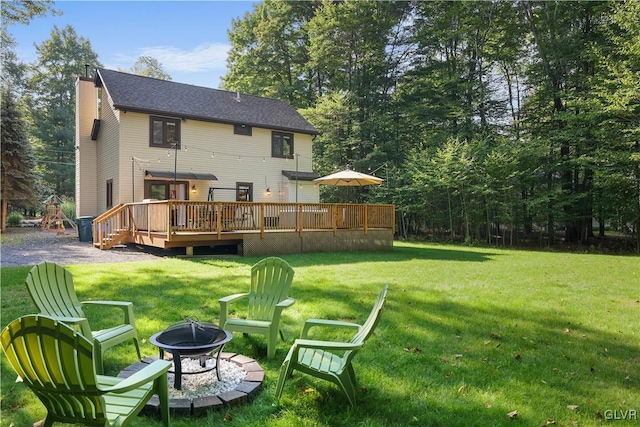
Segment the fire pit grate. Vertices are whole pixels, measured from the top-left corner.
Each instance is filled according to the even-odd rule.
[[[164,352],[169,351],[173,357],[175,379],[174,380],[174,389],[181,390],[182,375],[203,373],[215,369],[218,380],[220,380],[219,363],[220,354],[225,344],[232,339],[233,335],[212,323],[188,320],[174,324],[165,330],[150,337],[150,342],[159,348],[159,357],[164,359]],[[195,358],[199,357],[202,370],[195,372],[182,372],[181,363],[181,358]],[[206,356],[216,354],[216,363],[214,367],[206,368]]]

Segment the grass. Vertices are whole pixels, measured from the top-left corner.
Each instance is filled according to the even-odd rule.
[[[615,411],[640,411],[640,294],[640,257],[522,251],[426,244],[396,243],[392,253],[322,253],[283,256],[297,271],[290,294],[297,302],[283,314],[286,343],[279,342],[275,359],[266,360],[266,342],[262,336],[236,337],[225,348],[257,359],[267,374],[261,391],[251,403],[209,413],[200,419],[172,416],[173,427],[230,425],[247,426],[542,426],[552,422],[567,426],[592,426],[607,421]],[[217,322],[219,311],[217,298],[247,289],[249,268],[258,258],[175,258],[146,262],[112,264],[70,265],[80,299],[133,300],[139,336],[143,339],[187,317]],[[390,286],[388,302],[376,332],[354,360],[359,387],[357,407],[351,408],[336,386],[296,372],[287,382],[279,405],[272,400],[280,364],[306,318],[319,317],[363,322],[378,292],[387,282]],[[2,426],[29,426],[46,416],[43,407],[23,385],[13,383],[15,377],[2,354]],[[29,267],[5,267],[0,270],[2,282],[2,327],[17,317],[34,311],[22,282]],[[105,371],[113,375],[136,360],[133,345],[123,345],[106,352]],[[102,313],[87,313],[96,328],[111,320]],[[138,417],[133,426],[159,426],[157,419]],[[142,353],[154,356],[158,351],[145,340]],[[637,420],[617,420],[616,426],[636,424]],[[515,410],[518,417],[508,417]]]

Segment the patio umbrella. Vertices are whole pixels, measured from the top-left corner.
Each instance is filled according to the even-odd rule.
[[[348,169],[315,179],[314,182],[320,184],[336,186],[357,186],[378,185],[382,183],[383,179]]]

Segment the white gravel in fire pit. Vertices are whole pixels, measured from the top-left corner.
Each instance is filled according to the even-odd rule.
[[[224,360],[219,360],[219,365],[221,381],[218,381],[215,369],[203,373],[195,374],[183,374],[186,372],[196,372],[215,367],[215,358],[207,358],[205,369],[200,366],[200,361],[196,359],[186,358],[182,360],[182,379],[181,390],[176,390],[173,388],[174,378],[174,374],[168,373],[169,391],[169,398],[195,398],[216,395],[236,388],[239,383],[243,381],[246,376],[246,371],[235,363]]]

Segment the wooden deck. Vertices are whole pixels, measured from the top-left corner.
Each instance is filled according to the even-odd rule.
[[[373,231],[386,231],[385,235],[393,235],[395,220],[394,205],[273,203],[221,202],[171,201],[149,201],[119,205],[94,220],[93,240],[95,246],[101,249],[108,249],[119,243],[134,243],[162,248],[186,247],[188,254],[193,252],[193,246],[208,246],[240,244],[248,240],[254,242],[265,240],[264,245],[287,247],[275,239],[291,239],[294,235],[300,240],[305,233],[313,232],[318,241],[318,232],[328,233],[336,239],[347,238],[352,241],[353,232],[366,236]],[[336,248],[336,243],[332,242],[327,247]],[[322,248],[315,242],[312,247]],[[324,234],[320,240],[327,241]]]

